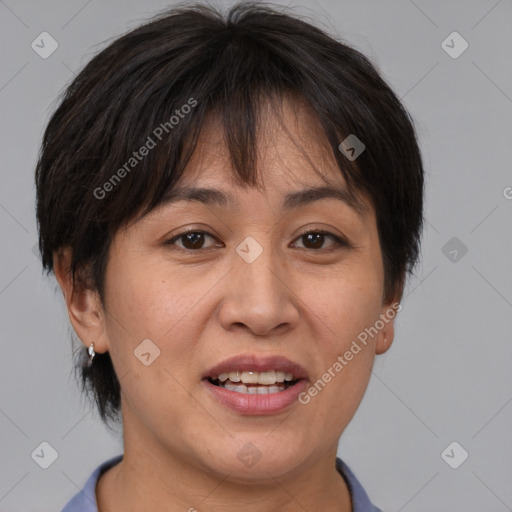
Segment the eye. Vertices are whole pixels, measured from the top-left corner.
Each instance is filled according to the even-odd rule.
[[[348,247],[349,244],[342,238],[331,233],[326,231],[320,230],[312,230],[304,233],[297,238],[297,240],[302,240],[305,246],[303,248],[307,249],[320,250],[318,249],[334,250],[341,247]],[[326,248],[321,247],[325,241],[326,237],[334,240],[334,243]]]
[[[298,247],[302,249],[308,249],[316,251],[321,250],[334,250],[338,248],[350,246],[344,239],[329,232],[321,230],[312,230],[302,234],[296,240],[303,240],[303,247]],[[191,229],[177,235],[166,241],[164,245],[176,245],[181,249],[191,251],[197,251],[221,246],[221,244],[213,244],[209,246],[205,246],[206,239],[216,240],[215,237],[204,231]],[[327,247],[323,247],[326,238],[330,238],[333,242]]]
[[[207,249],[214,246],[204,247],[205,239],[208,238],[215,240],[215,238],[209,234],[203,231],[195,230],[188,230],[177,235],[166,241],[165,240],[165,245],[177,245],[182,249],[186,250],[195,251],[203,249]],[[175,243],[179,240],[182,241],[182,245]]]

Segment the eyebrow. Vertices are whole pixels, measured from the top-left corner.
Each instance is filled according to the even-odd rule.
[[[335,199],[344,203],[356,212],[359,217],[364,217],[368,210],[367,206],[363,202],[343,188],[338,188],[330,186],[319,186],[291,192],[285,195],[283,203],[283,210],[288,211],[324,199]],[[209,206],[219,206],[224,207],[239,208],[239,203],[233,196],[219,189],[198,187],[181,187],[167,194],[161,204],[166,205],[172,204],[181,201],[194,201],[202,203]]]

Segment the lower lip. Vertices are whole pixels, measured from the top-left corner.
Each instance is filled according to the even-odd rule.
[[[250,415],[275,414],[283,411],[296,401],[301,392],[305,391],[307,387],[308,381],[304,379],[299,380],[296,384],[282,391],[275,393],[270,393],[259,395],[254,395],[244,394],[229,390],[213,384],[207,379],[203,379],[206,388],[219,403],[233,410],[243,414]]]

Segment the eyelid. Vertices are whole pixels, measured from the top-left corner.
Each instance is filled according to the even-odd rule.
[[[295,237],[294,241],[299,239],[304,236],[311,233],[324,235],[329,236],[335,240],[335,244],[326,248],[322,249],[308,249],[312,252],[317,252],[328,251],[333,249],[347,247],[351,247],[351,245],[348,241],[344,236],[335,234],[323,228],[309,227]],[[306,247],[305,250],[308,250]]]
[[[184,238],[188,233],[202,234],[215,240],[219,242],[216,236],[202,229],[196,228],[189,228],[171,237],[164,240],[163,244],[166,246],[176,246],[180,250],[188,252],[197,252],[206,251],[210,249],[215,248],[215,245],[210,247],[203,248],[194,250],[195,249],[189,249],[182,247],[178,246],[175,242],[180,239]]]

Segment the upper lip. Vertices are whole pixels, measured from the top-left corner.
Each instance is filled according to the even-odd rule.
[[[205,372],[202,377],[203,379],[217,377],[222,373],[250,371],[261,372],[274,370],[292,373],[295,379],[308,379],[308,373],[300,364],[292,361],[284,356],[274,355],[276,356],[260,356],[251,354],[234,356],[219,363]]]

